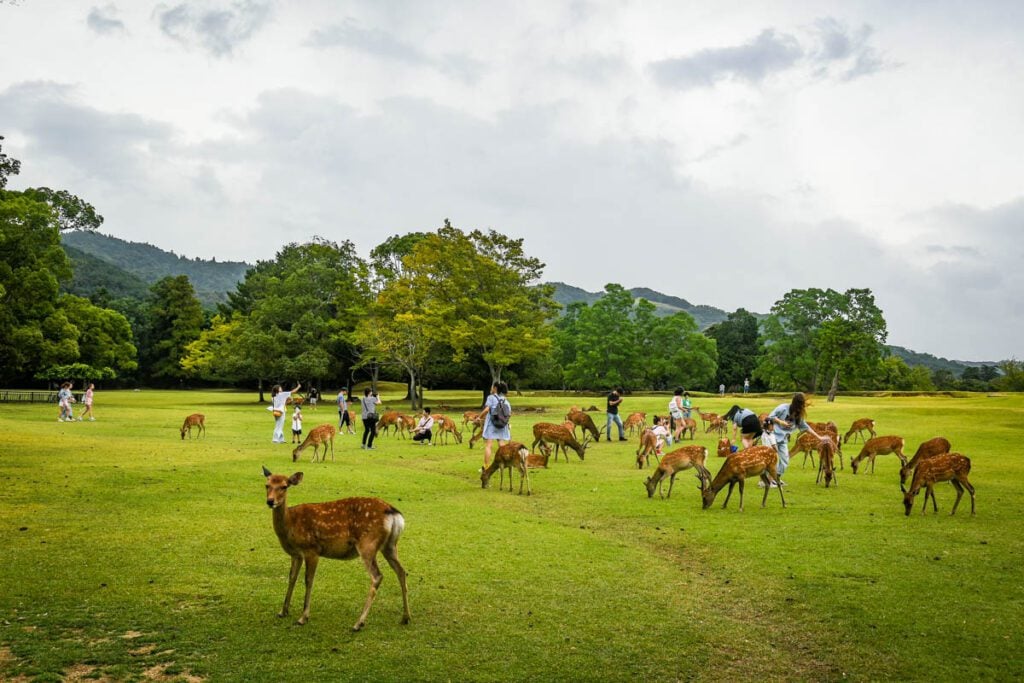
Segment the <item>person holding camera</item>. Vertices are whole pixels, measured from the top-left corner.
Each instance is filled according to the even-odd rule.
[[[378,419],[377,408],[381,401],[376,391],[366,388],[364,391],[364,396],[360,399],[361,407],[361,417],[364,427],[364,431],[362,437],[362,449],[374,450],[373,442],[376,434],[376,424]]]
[[[275,419],[275,426],[272,439],[272,443],[286,443],[284,438],[283,427],[285,420],[285,413],[287,402],[293,392],[297,392],[301,387],[301,383],[296,383],[295,387],[290,391],[284,391],[280,384],[274,386],[271,391],[272,405],[267,409],[271,410]]]

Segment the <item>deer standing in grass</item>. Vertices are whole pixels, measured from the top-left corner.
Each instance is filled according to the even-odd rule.
[[[634,412],[629,415],[623,423],[624,429],[628,431],[629,435],[632,436],[637,431],[642,432],[647,425],[645,412]]]
[[[906,482],[908,478],[920,461],[929,459],[933,457],[951,452],[951,445],[949,441],[943,437],[936,437],[921,443],[914,455],[900,470],[900,483],[901,491],[906,492]]]
[[[808,421],[807,423],[814,432],[820,436],[827,436],[831,438],[836,449],[836,453],[839,459],[840,469],[844,469],[843,459],[842,442],[839,437],[837,425],[833,421],[825,422],[812,422]]]
[[[816,483],[820,482],[824,479],[825,488],[829,488],[832,481],[836,479],[834,464],[834,459],[836,454],[837,448],[830,435],[821,439],[818,446],[819,452],[819,462]]]
[[[288,586],[280,618],[288,615],[294,586],[300,569],[305,561],[305,593],[302,614],[296,623],[303,626],[309,618],[311,593],[319,560],[323,558],[348,560],[360,556],[371,579],[370,590],[362,611],[353,628],[356,632],[363,627],[383,577],[377,563],[376,554],[381,553],[395,572],[401,586],[403,602],[403,625],[410,622],[406,573],[397,556],[397,544],[405,526],[404,517],[397,509],[379,498],[349,498],[328,502],[304,504],[288,508],[286,498],[288,488],[299,484],[303,478],[302,471],[288,476],[272,473],[264,466],[263,473],[266,478],[266,504],[272,509],[273,527],[282,548],[292,558]]]
[[[719,417],[716,413],[710,412],[701,412],[700,407],[694,407],[693,410],[699,415],[702,424],[702,428],[706,429],[706,425],[710,422]]]
[[[652,498],[656,487],[660,496],[670,498],[676,475],[680,472],[691,468],[696,470],[696,476],[701,483],[700,487],[702,491],[710,485],[711,477],[710,472],[705,465],[708,453],[707,447],[695,445],[687,445],[665,454],[653,474],[646,479],[644,483],[650,499]],[[667,475],[670,479],[670,484],[667,496],[662,495],[663,480]]]
[[[436,430],[436,434],[435,439],[443,439],[443,443],[447,446],[449,435],[455,438],[456,443],[462,444],[462,435],[460,430],[452,418],[445,415],[434,415]]]
[[[568,461],[567,451],[571,448],[583,461],[586,448],[589,443],[589,435],[585,435],[584,440],[582,444],[576,439],[572,431],[563,425],[541,422],[533,425],[533,434],[535,438],[531,446],[531,452],[539,445],[544,446],[549,442],[554,444],[554,454],[557,463],[559,450],[561,449],[567,463]]]
[[[778,489],[783,507],[786,506],[782,487],[778,485],[777,467],[778,463],[778,455],[774,448],[767,446],[755,446],[738,452],[727,458],[709,487],[702,490],[703,509],[708,509],[713,503],[718,492],[728,483],[729,489],[722,508],[725,509],[735,485],[739,483],[740,505],[739,510],[743,512],[744,484],[746,478],[759,476],[765,485],[764,494],[761,508],[765,507],[770,487],[774,484]]]
[[[336,428],[331,424],[323,424],[312,429],[301,444],[293,450],[293,462],[297,461],[304,450],[310,446],[313,446],[314,450],[311,462],[317,462],[318,450],[323,445],[323,452],[321,456],[321,462],[325,462],[329,444],[333,462],[334,458],[333,444],[336,433]]]
[[[475,428],[475,424],[480,416],[480,413],[477,411],[467,411],[463,413],[463,428],[471,425],[472,424]]]
[[[926,513],[928,498],[931,497],[934,510],[937,514],[937,504],[934,492],[934,484],[943,481],[950,481],[958,493],[950,514],[954,516],[965,489],[969,492],[971,499],[971,514],[975,516],[975,490],[968,480],[971,467],[971,460],[959,453],[947,453],[920,460],[914,472],[910,488],[904,495],[905,515],[910,516],[915,497],[922,487],[926,488],[922,513]]]
[[[186,417],[180,431],[182,440],[184,440],[186,431],[187,431],[190,439],[192,438],[192,430],[194,426],[197,430],[197,439],[200,435],[205,436],[205,415],[196,413]]]
[[[510,486],[509,492],[512,493],[513,479],[512,468],[517,469],[520,473],[520,482],[519,495],[522,495],[524,482],[527,489],[527,495],[533,495],[530,487],[528,469],[526,465],[527,459],[530,453],[524,444],[512,441],[499,447],[495,453],[492,462],[481,473],[481,480],[482,488],[488,488],[490,478],[496,470],[500,470],[499,492],[503,489],[503,481],[505,468],[509,470]]]
[[[874,473],[875,458],[879,455],[895,454],[903,466],[907,465],[907,460],[903,453],[904,439],[899,436],[883,436],[870,439],[866,442],[857,456],[851,460],[852,473],[857,474],[859,463],[865,458],[870,458],[871,473]]]
[[[716,416],[709,421],[705,433],[717,432],[721,436],[728,432],[728,421],[721,417]]]
[[[376,436],[382,433],[387,434],[389,429],[393,429],[393,433],[397,435],[402,424],[402,415],[399,411],[387,411],[381,414],[376,424]]]
[[[853,421],[852,425],[842,439],[845,444],[853,436],[855,441],[858,436],[862,441],[866,441],[863,435],[864,431],[870,432],[871,438],[876,438],[876,433],[874,427],[874,420],[870,418],[864,418]]]
[[[600,438],[600,433],[591,417],[583,411],[572,411],[566,416],[566,420],[573,422],[576,427],[580,427],[584,434],[589,433],[595,442],[599,442]],[[575,437],[575,427],[573,431]]]

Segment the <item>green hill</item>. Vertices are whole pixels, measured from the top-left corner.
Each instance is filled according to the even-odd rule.
[[[634,298],[643,298],[654,304],[658,315],[667,316],[682,311],[693,316],[701,330],[705,329],[711,325],[726,320],[728,315],[727,311],[706,305],[695,305],[682,298],[664,294],[648,288],[636,287],[628,290]],[[603,293],[594,293],[560,282],[549,283],[555,287],[554,299],[564,306],[579,301],[591,305],[602,297]]]
[[[910,366],[923,366],[933,371],[940,370],[947,370],[959,377],[967,367],[998,366],[998,361],[969,361],[951,360],[941,357],[937,357],[931,354],[912,351],[903,347],[888,345],[887,350],[894,355],[900,357]]]
[[[74,275],[70,281],[64,284],[64,289],[72,294],[85,297],[89,297],[100,289],[105,289],[112,298],[144,299],[148,293],[149,284],[137,276],[90,254],[65,244],[64,249],[67,255],[72,262]]]
[[[136,289],[138,280],[146,287],[169,275],[187,275],[195,288],[197,296],[206,308],[227,300],[227,292],[233,291],[251,266],[242,262],[221,262],[180,256],[146,243],[131,242],[96,232],[75,231],[62,234],[64,246],[75,267],[75,286],[79,291],[88,293],[103,285],[113,294],[116,288]],[[98,261],[112,268],[103,268]],[[127,275],[118,274],[118,270]]]

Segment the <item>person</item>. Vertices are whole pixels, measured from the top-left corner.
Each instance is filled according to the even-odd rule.
[[[668,406],[672,425],[672,438],[680,441],[682,433],[686,426],[683,398],[684,390],[680,387],[675,389],[673,397],[670,401]]]
[[[82,421],[88,416],[89,421],[95,421],[93,409],[94,384],[90,382],[83,398],[84,410],[82,414],[77,420]]]
[[[663,447],[666,441],[671,445],[671,436],[668,429],[665,424],[665,420],[660,416],[654,416],[654,425],[651,430],[656,438],[656,453],[659,459],[663,456]]]
[[[339,416],[339,433],[342,433],[342,429],[347,426],[347,434],[355,434],[348,409],[347,393],[345,389],[341,389],[338,394],[337,401]]]
[[[434,424],[434,420],[431,414],[431,408],[425,406],[420,420],[416,427],[415,432],[412,438],[415,442],[432,443],[432,428]]]
[[[724,397],[725,391],[725,387],[724,383],[719,385],[719,394]]]
[[[272,441],[274,443],[286,443],[284,438],[283,429],[285,418],[285,413],[287,402],[293,392],[298,391],[301,387],[301,383],[296,383],[295,387],[289,391],[284,391],[280,384],[275,385],[271,390],[272,401],[271,406],[267,409],[272,411],[275,419],[275,426]]]
[[[613,390],[607,397],[606,416],[607,416],[606,427],[607,440],[611,442],[611,426],[613,422],[618,426],[619,441],[628,441],[624,433],[623,422],[618,414],[619,406],[622,400],[623,389],[620,387]]]
[[[771,412],[768,419],[773,429],[773,433],[776,442],[775,447],[778,453],[778,467],[777,472],[780,485],[786,485],[782,481],[782,476],[788,467],[789,462],[788,443],[788,435],[794,431],[807,432],[820,439],[821,437],[808,426],[805,419],[806,415],[806,400],[803,393],[797,392],[793,396],[790,402],[781,404]]]
[[[362,437],[362,449],[374,450],[373,442],[376,435],[376,425],[378,418],[377,407],[381,402],[377,393],[368,387],[364,389],[364,396],[360,399],[361,407],[361,417],[364,427],[364,431]]]
[[[742,408],[737,405],[733,405],[723,416],[724,419],[732,421],[734,426],[733,435],[735,441],[738,432],[740,433],[744,449],[751,447],[758,438],[762,435],[763,431],[761,422],[757,415],[751,410]]]
[[[309,389],[307,397],[312,410],[316,410],[316,408],[319,396],[319,392],[315,386]]]
[[[497,440],[499,447],[511,439],[510,430],[510,424],[507,423],[500,427],[493,423],[493,414],[500,409],[511,414],[511,406],[507,400],[507,394],[508,388],[506,382],[496,381],[492,385],[491,390],[479,419],[484,421],[482,437],[485,441],[484,454],[484,468],[488,467],[491,460],[494,441]]]
[[[301,407],[297,403],[294,407],[292,418],[292,443],[302,443],[302,418]]]
[[[692,403],[688,392],[684,390],[683,393],[683,399],[682,403],[684,416],[686,418],[691,418],[692,408]]]
[[[71,405],[75,400],[72,394],[73,383],[67,381],[62,384],[58,394],[59,413],[58,422],[73,421],[73,413]]]
[[[749,379],[749,378],[745,378],[744,380],[743,387],[743,393],[745,394],[749,393],[750,384]]]

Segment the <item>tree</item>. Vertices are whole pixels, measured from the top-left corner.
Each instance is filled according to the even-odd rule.
[[[55,190],[45,187],[29,188],[24,191],[25,196],[49,204],[56,218],[59,228],[62,232],[76,230],[96,231],[102,224],[105,218],[98,214],[93,206],[84,200],[65,190]]]
[[[995,382],[1001,391],[1024,391],[1024,363],[1015,359],[1010,359],[1000,363],[999,368],[1002,372],[1002,377],[998,378]]]
[[[844,387],[857,388],[869,384],[878,370],[887,333],[884,315],[875,304],[873,295],[869,289],[850,289],[841,294],[832,289],[792,290],[772,306],[772,317],[765,321],[763,337],[765,349],[753,374],[777,390],[799,389],[814,392],[825,382],[831,380],[829,401],[833,399],[842,379]]]
[[[9,176],[20,174],[20,168],[21,162],[2,153],[2,145],[0,145],[0,190],[5,189]],[[5,138],[0,135],[0,142]]]
[[[141,353],[143,370],[152,379],[164,381],[180,379],[187,376],[180,364],[189,344],[199,338],[205,320],[201,305],[187,275],[166,276],[151,287],[151,295],[143,328]]]
[[[88,299],[71,295],[62,295],[58,304],[77,331],[78,362],[94,369],[95,374],[85,376],[80,379],[104,379],[113,378],[137,369],[136,356],[137,352],[132,340],[131,328],[127,318],[117,311],[93,305]]]
[[[763,350],[759,337],[759,327],[757,319],[745,309],[740,308],[728,316],[727,320],[709,327],[704,333],[717,342],[717,360],[718,370],[713,382],[715,386],[722,383],[728,387],[742,386],[744,380],[751,377]]]
[[[696,322],[692,316],[683,312],[660,318],[653,316],[654,305],[642,299],[637,302],[637,329],[642,356],[641,364],[646,387],[661,390],[669,389],[675,386],[692,387],[706,386],[714,379],[717,367],[717,353],[715,340],[700,333]],[[649,308],[651,316],[640,315],[639,310]]]

